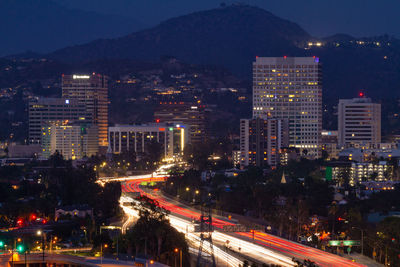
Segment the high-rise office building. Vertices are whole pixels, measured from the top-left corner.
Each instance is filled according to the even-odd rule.
[[[253,62],[253,117],[267,119],[284,119],[288,120],[289,126],[289,146],[298,148],[301,154],[310,158],[315,158],[321,155],[322,108],[322,82],[321,65],[318,57],[257,57],[255,62]]]
[[[376,103],[372,103],[370,98],[366,98],[360,97],[361,98],[345,99],[339,100],[338,111],[338,121],[339,143],[340,146],[349,147],[359,147],[364,145],[373,146],[381,142],[381,105]]]
[[[207,134],[206,111],[204,106],[185,102],[160,102],[156,109],[154,113],[154,117],[156,122],[165,123],[184,124],[190,126],[189,141],[192,144],[200,144],[204,143],[207,139]]]
[[[42,127],[49,122],[54,121],[85,121],[90,122],[92,119],[92,114],[87,111],[85,105],[74,99],[58,98],[40,98],[29,101],[29,144],[40,144],[42,136]]]
[[[108,91],[107,76],[94,73],[90,75],[62,75],[62,97],[69,99],[76,99],[81,103],[85,105],[88,112],[92,114],[92,120],[93,124],[98,126],[99,146],[107,146],[108,142],[107,140],[108,132]]]
[[[42,155],[44,158],[48,158],[55,153],[58,152],[66,159],[71,160],[80,159],[84,157],[89,157],[98,154],[98,131],[97,126],[84,123],[70,123],[66,121],[59,121],[57,122],[52,122],[47,124],[42,127]]]
[[[268,165],[273,167],[279,165],[279,153],[280,149],[288,145],[288,125],[286,120],[269,119],[265,120],[260,118],[256,118],[252,119],[240,119],[240,144],[241,158],[240,162],[241,166],[253,165],[262,167]]]

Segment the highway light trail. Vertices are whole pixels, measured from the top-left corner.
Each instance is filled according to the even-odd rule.
[[[233,225],[232,222],[214,218],[213,223],[216,230],[213,234],[213,238],[221,242],[229,240],[231,245],[237,247],[240,242],[241,253],[247,253],[256,259],[263,259],[267,262],[288,266],[294,265],[290,258],[294,257],[301,260],[308,259],[315,262],[320,266],[324,267],[345,266],[365,266],[342,257],[278,237],[259,231],[255,231],[254,236],[254,243],[251,242],[254,234],[245,232],[235,233],[235,237],[219,232],[218,229],[222,229],[223,225]],[[198,220],[201,213],[174,203],[160,194],[156,191],[149,193],[144,191],[139,187],[142,182],[158,181],[166,179],[159,174],[157,177],[145,178],[132,177],[132,180],[125,180],[123,187],[124,192],[138,192],[158,201],[161,206],[171,212],[171,214],[190,221],[194,219]],[[284,265],[285,263],[289,265]]]
[[[193,233],[193,228],[192,219],[199,219],[200,213],[183,208],[168,202],[159,196],[151,195],[145,192],[139,187],[143,180],[141,179],[136,179],[126,183],[123,187],[124,192],[139,192],[142,194],[157,200],[162,207],[172,212],[169,217],[172,226],[176,228],[179,231],[186,233],[187,238],[197,246],[199,245],[200,240],[197,234]],[[278,264],[281,266],[295,266],[289,257],[281,255],[280,254],[266,249],[260,246],[241,240],[220,232],[213,232],[213,238],[218,241],[224,244],[226,240],[230,240],[235,245],[240,244],[242,248],[241,253],[246,253],[252,257],[263,262]],[[217,258],[228,263],[231,266],[239,266],[242,262],[214,245],[214,252]],[[229,223],[218,219],[213,219],[213,225],[218,228],[220,228]],[[209,244],[205,241],[205,251],[208,252]],[[164,180],[166,179],[158,176],[157,181]],[[131,210],[127,212],[134,214]],[[124,210],[129,209],[123,206]],[[191,231],[186,232],[189,228]]]
[[[120,201],[119,199],[120,205],[120,206],[128,218],[127,219],[123,224],[121,230],[122,234],[125,234],[129,226],[130,225],[134,222],[134,218],[135,218],[139,217],[139,213],[135,210],[131,208],[124,206],[124,203],[128,202],[132,202],[133,200],[132,198],[121,196]]]
[[[186,237],[190,243],[192,243],[197,248],[200,244],[200,240],[199,236],[193,233],[193,227],[189,221],[185,220],[177,217],[173,215],[168,215],[169,219],[172,226],[179,231],[186,234]],[[235,267],[239,266],[242,262],[238,259],[227,253],[215,246],[213,246],[215,256],[221,261],[225,262],[229,266]],[[138,218],[140,213],[132,207],[128,206],[124,206],[123,202],[124,203],[130,202],[131,203],[135,203],[136,201],[129,197],[122,196],[120,200],[120,206],[128,217],[133,219],[134,218]],[[210,252],[211,254],[209,242],[204,242],[204,251],[209,254]],[[129,225],[128,220],[123,224],[123,228],[126,232],[126,229]],[[191,232],[186,232],[189,228]]]

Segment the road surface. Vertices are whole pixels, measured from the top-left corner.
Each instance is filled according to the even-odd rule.
[[[301,260],[308,259],[323,267],[346,266],[354,267],[365,266],[342,257],[281,238],[259,231],[255,231],[253,244],[253,233],[240,232],[230,235],[218,231],[218,229],[222,229],[224,225],[234,225],[227,219],[213,218],[213,224],[216,231],[213,234],[213,239],[220,242],[224,242],[229,239],[229,246],[240,248],[242,253],[268,263],[279,264],[285,266],[294,266],[290,259],[294,257]],[[136,178],[132,177],[132,180],[126,179],[122,184],[122,192],[138,192],[158,201],[160,205],[171,212],[171,215],[180,220],[186,220],[186,223],[194,219],[198,220],[200,216],[200,212],[175,201],[164,196],[158,191],[144,191],[140,186],[141,182],[158,181],[162,181],[166,177],[158,176],[154,176],[150,178],[144,176]],[[171,224],[178,223],[171,219]]]

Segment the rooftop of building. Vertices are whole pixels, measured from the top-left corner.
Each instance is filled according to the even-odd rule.
[[[188,126],[184,124],[177,122],[175,123],[157,123],[137,124],[117,124],[114,126],[109,127],[109,130],[112,131],[120,129],[127,129],[125,130],[134,129],[144,129],[142,130],[150,129],[154,129],[155,132],[161,128],[171,128],[169,127],[178,128],[187,128]]]
[[[345,99],[341,99],[339,100],[339,104],[342,103],[350,104],[367,103],[372,103],[372,102],[371,98],[363,97],[357,97],[359,98]]]
[[[257,55],[255,63],[253,64],[277,64],[282,65],[305,64],[309,64],[307,65],[314,64],[318,64],[319,62],[319,58],[314,56],[310,57],[289,57],[285,56],[281,57],[258,57]]]

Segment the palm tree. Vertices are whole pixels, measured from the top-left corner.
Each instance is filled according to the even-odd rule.
[[[335,232],[335,225],[336,215],[338,211],[338,208],[335,201],[334,200],[329,208],[329,212],[328,210],[329,215],[331,215],[333,219],[332,220],[332,232],[331,237],[332,239]]]

